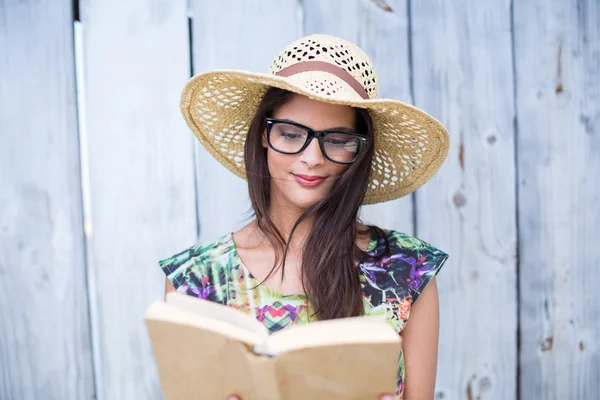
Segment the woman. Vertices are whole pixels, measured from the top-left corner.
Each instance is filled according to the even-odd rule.
[[[399,232],[362,224],[358,218],[359,206],[395,199],[414,191],[436,173],[447,155],[449,137],[443,126],[424,112],[399,101],[378,99],[376,78],[370,60],[363,51],[350,42],[326,35],[312,35],[293,42],[277,55],[267,75],[240,71],[210,71],[196,76],[189,81],[182,95],[181,108],[188,124],[200,141],[214,157],[234,173],[246,179],[255,219],[237,232],[192,247],[158,262],[167,276],[166,291],[174,290],[237,308],[254,316],[272,332],[297,324],[319,320],[362,315],[383,314],[403,339],[403,351],[399,358],[397,395],[406,399],[433,398],[437,357],[438,331],[438,299],[435,277],[448,255],[424,241]]]

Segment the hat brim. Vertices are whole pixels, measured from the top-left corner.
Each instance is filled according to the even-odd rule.
[[[358,96],[354,98],[338,98],[328,95],[326,91],[308,88],[288,78],[274,75],[237,70],[213,70],[193,76],[185,86],[182,92],[180,104],[181,111],[190,129],[210,154],[237,176],[246,179],[243,158],[244,144],[250,122],[254,116],[264,93],[271,87],[287,90],[323,102],[367,109],[373,121],[374,135],[374,152],[373,166],[368,188],[363,204],[372,204],[400,198],[414,191],[426,183],[439,169],[447,156],[449,145],[449,135],[444,126],[429,114],[409,104],[393,99],[363,99]],[[337,79],[332,75],[331,80]]]

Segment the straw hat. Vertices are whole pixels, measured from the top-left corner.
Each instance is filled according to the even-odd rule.
[[[271,87],[285,89],[323,102],[353,106],[368,109],[374,124],[374,155],[371,177],[363,204],[371,204],[395,199],[411,193],[424,184],[437,172],[447,155],[449,143],[448,133],[441,123],[426,113],[410,105],[397,100],[379,99],[376,76],[370,58],[356,45],[340,38],[319,34],[315,34],[298,39],[280,51],[273,61],[267,74],[236,70],[213,70],[193,76],[185,86],[181,98],[181,110],[188,125],[205,148],[221,163],[236,175],[245,179],[244,144],[250,123],[265,92]]]

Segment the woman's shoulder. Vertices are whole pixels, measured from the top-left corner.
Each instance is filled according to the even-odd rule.
[[[204,241],[191,246],[158,262],[161,269],[177,291],[196,297],[224,303],[226,298],[227,276],[233,260],[233,249],[230,233],[209,241]]]
[[[389,243],[391,253],[417,253],[429,256],[449,256],[446,252],[427,241],[421,238],[407,234],[401,231],[390,229],[383,229],[379,228],[380,234],[377,235],[377,239],[378,247],[385,246],[386,243]]]
[[[372,286],[376,288],[393,290],[396,295],[402,293],[410,296],[414,303],[425,287],[440,270],[449,256],[446,252],[425,240],[396,230],[388,229],[377,229],[376,246],[370,253],[373,257],[372,261],[366,263],[363,269],[370,270],[372,279],[378,281]]]
[[[384,315],[395,330],[400,333],[409,317],[411,308],[425,288],[438,273],[448,258],[448,254],[422,239],[399,231],[386,229],[376,229],[375,234],[377,246],[368,253],[372,255],[371,260],[361,263],[363,286],[363,291],[365,295],[366,311],[368,315]]]
[[[159,260],[158,263],[167,276],[172,274],[185,268],[193,267],[198,270],[205,269],[207,265],[217,262],[221,264],[226,262],[230,258],[228,257],[233,250],[231,233],[217,237],[216,239],[199,242],[164,258]]]

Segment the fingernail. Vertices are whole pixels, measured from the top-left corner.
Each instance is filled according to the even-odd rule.
[[[394,396],[392,395],[386,394],[381,397],[381,400],[394,400]]]

